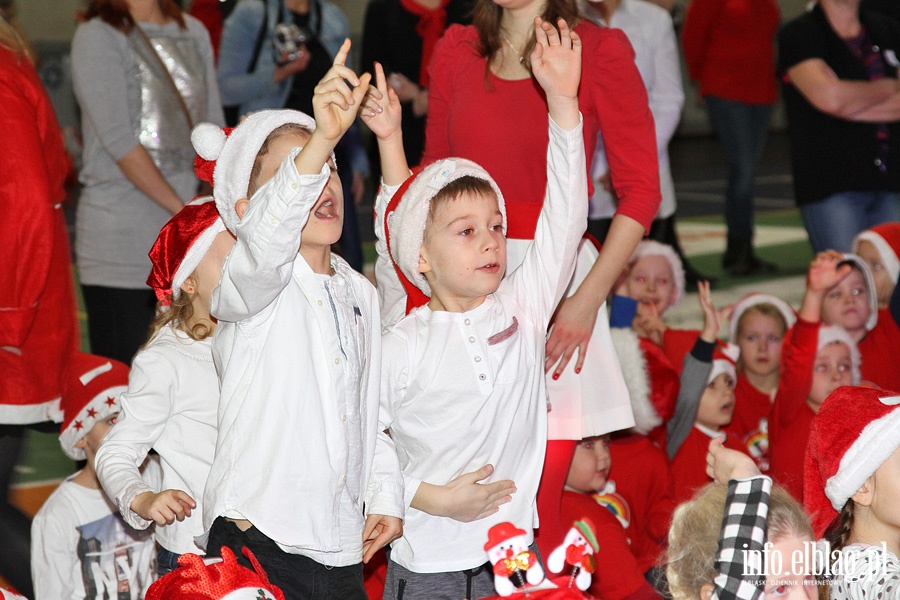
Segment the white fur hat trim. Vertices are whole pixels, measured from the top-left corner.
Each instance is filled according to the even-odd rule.
[[[724,346],[717,346],[714,351],[714,358],[712,364],[712,368],[706,384],[712,383],[719,375],[724,373],[730,375],[735,384],[737,380],[736,367],[735,366],[740,354],[740,350],[738,346],[729,343]]]
[[[780,298],[770,294],[756,293],[752,293],[740,300],[735,306],[729,322],[729,341],[733,343],[737,343],[737,330],[740,319],[745,311],[754,306],[765,304],[769,304],[775,307],[781,314],[785,321],[788,331],[792,328],[796,321],[796,315],[794,309],[786,302]]]
[[[404,275],[427,296],[431,296],[430,286],[419,271],[419,259],[431,201],[438,192],[451,182],[464,176],[468,176],[487,181],[495,192],[505,231],[507,223],[504,198],[497,184],[483,168],[471,161],[459,158],[449,158],[432,163],[415,177],[393,212],[387,215],[387,223],[390,233],[391,253]]]
[[[652,403],[650,397],[651,392],[646,360],[640,348],[640,341],[633,330],[625,328],[610,328],[610,334],[622,371],[629,394],[636,430],[645,435],[661,424],[662,420]]]
[[[858,252],[858,246],[861,241],[868,241],[875,247],[892,281],[897,282],[900,277],[900,260],[894,250],[882,236],[875,232],[870,230],[865,230],[856,236],[852,246],[854,253]]]
[[[251,588],[243,588],[229,593],[222,597],[221,600],[275,600],[275,596],[266,590],[259,587],[253,587]]]
[[[683,265],[681,260],[675,251],[669,246],[658,242],[654,240],[642,240],[637,246],[629,261],[629,266],[633,266],[638,259],[647,256],[662,256],[668,261],[673,272],[676,291],[673,305],[679,301],[683,295],[685,288],[685,275]]]
[[[851,385],[858,386],[861,379],[860,369],[861,363],[861,355],[854,340],[844,328],[837,326],[822,325],[819,329],[818,336],[817,353],[825,346],[834,343],[843,343],[849,348],[850,352],[852,368],[852,380]]]
[[[866,330],[870,331],[876,326],[878,319],[878,303],[877,292],[872,272],[868,265],[862,258],[857,255],[849,253],[845,253],[842,260],[852,263],[862,271],[867,290],[870,313],[866,323]]]
[[[222,129],[209,123],[201,123],[194,128],[191,138],[195,149],[202,158],[216,161],[213,176],[215,182],[213,195],[218,209],[227,228],[233,232],[239,221],[234,205],[239,199],[246,198],[248,190],[252,168],[259,150],[271,132],[282,125],[292,123],[303,126],[311,131],[315,130],[315,122],[313,118],[301,112],[293,110],[265,110],[248,115],[226,138]]]

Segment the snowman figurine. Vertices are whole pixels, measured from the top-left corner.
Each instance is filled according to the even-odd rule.
[[[550,555],[547,561],[548,569],[554,573],[561,573],[567,564],[572,567],[571,577],[569,587],[571,588],[573,580],[580,590],[584,591],[590,586],[592,574],[597,570],[594,555],[599,548],[591,521],[586,518],[575,522],[567,534],[562,545],[556,548]]]
[[[488,540],[484,547],[493,566],[495,586],[498,595],[504,597],[509,596],[527,584],[538,585],[544,578],[544,572],[538,560],[536,554],[529,549],[525,531],[517,528],[509,522],[502,522],[492,527],[488,533]]]

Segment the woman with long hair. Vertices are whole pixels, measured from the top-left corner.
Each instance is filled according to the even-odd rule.
[[[223,123],[208,32],[199,21],[182,13],[173,0],[91,0],[84,23],[77,29],[72,46],[73,83],[82,113],[84,148],[80,179],[84,187],[78,206],[76,225],[76,251],[80,278],[88,315],[91,352],[128,363],[143,341],[154,314],[155,297],[144,283],[151,266],[147,254],[163,224],[197,193],[199,182],[193,172],[194,151],[189,138],[194,123],[205,121]]]
[[[574,0],[477,0],[471,26],[451,26],[437,46],[431,69],[424,163],[454,155],[478,162],[495,178],[508,203],[508,271],[519,265],[534,235],[547,183],[545,163],[548,143],[546,100],[533,78],[528,58],[534,46],[533,24],[536,16],[554,24],[563,18],[583,40],[583,71],[578,101],[584,121],[584,137],[588,160],[594,155],[598,134],[602,133],[610,165],[612,184],[621,200],[599,257],[592,243],[582,243],[572,284],[558,309],[546,347],[548,387],[550,397],[549,442],[538,499],[541,523],[538,541],[546,556],[562,539],[566,531],[559,516],[563,485],[577,440],[631,427],[634,423],[622,373],[611,341],[603,305],[610,289],[657,212],[660,199],[658,165],[653,120],[631,46],[622,31],[603,29],[582,19]]]

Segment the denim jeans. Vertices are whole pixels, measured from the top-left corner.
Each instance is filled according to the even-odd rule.
[[[211,527],[207,548],[209,556],[220,556],[220,548],[227,545],[235,554],[240,564],[252,569],[251,563],[242,555],[242,548],[246,546],[251,550],[265,571],[271,583],[279,587],[288,600],[368,600],[364,586],[362,563],[344,567],[327,567],[305,556],[284,552],[277,544],[254,527],[242,532],[233,522],[219,516]]]
[[[802,217],[812,246],[815,252],[833,249],[842,252],[850,252],[853,238],[859,233],[880,223],[900,221],[900,192],[870,191],[866,192],[843,192],[835,194],[821,201],[800,206]]]
[[[178,568],[178,559],[180,555],[161,547],[160,546],[157,555],[157,575],[160,577]]]
[[[709,117],[723,147],[729,168],[724,215],[729,237],[741,240],[751,240],[753,236],[753,200],[755,171],[765,144],[769,122],[773,109],[773,105],[753,105],[706,95],[705,101]]]

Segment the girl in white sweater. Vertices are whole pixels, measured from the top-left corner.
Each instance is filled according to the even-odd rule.
[[[218,217],[214,202],[208,201],[187,205],[164,226],[150,253],[153,266],[148,282],[158,297],[157,314],[147,343],[134,358],[127,392],[122,395],[122,411],[118,421],[96,454],[96,470],[104,491],[115,500],[124,519],[135,528],[145,528],[156,522],[159,546],[158,573],[162,575],[177,567],[178,555],[189,552],[204,553],[194,542],[194,536],[204,533],[200,517],[189,518],[198,510],[215,449],[219,387],[211,350],[211,337],[216,324],[209,314],[210,295],[218,283],[224,258],[235,242]],[[163,473],[161,491],[154,490],[141,480],[138,468],[152,447],[160,455]]]

